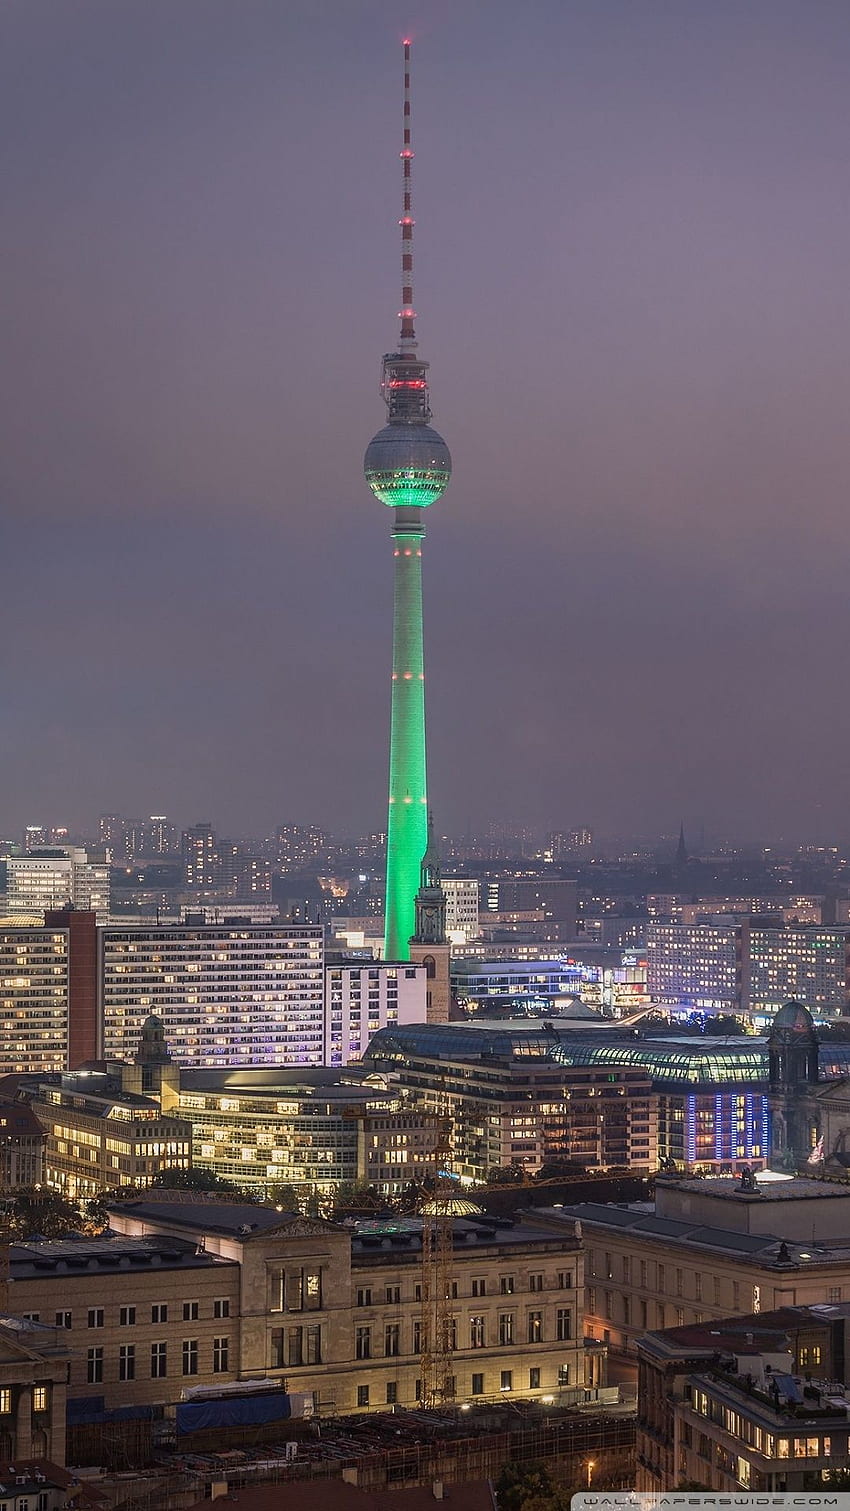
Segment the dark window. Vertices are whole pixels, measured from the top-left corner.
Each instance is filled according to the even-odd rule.
[[[168,1305],[164,1303],[152,1304],[151,1309],[151,1322],[157,1324],[167,1323],[168,1319]]]
[[[500,1389],[503,1391],[508,1391],[512,1390],[512,1372],[508,1370],[502,1370],[500,1378]]]
[[[482,1395],[484,1392],[484,1377],[483,1373],[473,1373],[471,1379],[471,1395]]]
[[[371,1329],[368,1327],[357,1327],[355,1338],[355,1355],[357,1360],[367,1359],[371,1358]]]
[[[88,1319],[87,1324],[89,1328],[102,1328],[104,1325],[104,1308],[90,1308],[88,1311]]]
[[[538,1389],[540,1386],[540,1368],[531,1368],[529,1371],[529,1389]]]
[[[557,1312],[556,1327],[556,1336],[558,1341],[564,1341],[572,1339],[572,1316],[570,1308],[558,1308]]]
[[[185,1376],[198,1375],[198,1339],[191,1339],[182,1341],[182,1374]]]
[[[400,1325],[394,1323],[385,1325],[385,1337],[384,1350],[385,1356],[398,1356],[400,1352]]]
[[[136,1306],[122,1306],[119,1311],[119,1325],[124,1326],[135,1325],[136,1321]]]
[[[193,1320],[198,1320],[199,1314],[199,1303],[196,1299],[191,1301],[184,1301],[182,1305],[182,1317],[184,1321]]]
[[[230,1314],[230,1299],[226,1298],[215,1298],[213,1305],[213,1314],[215,1318],[227,1318]]]
[[[229,1367],[229,1337],[213,1337],[213,1373],[226,1372]]]
[[[528,1313],[527,1340],[530,1343],[537,1343],[542,1341],[543,1337],[543,1312],[533,1311]]]
[[[124,1381],[135,1380],[136,1361],[135,1357],[136,1351],[134,1345],[122,1345],[119,1349],[119,1380]]]
[[[103,1347],[89,1348],[87,1354],[87,1383],[101,1383],[103,1379]]]
[[[150,1365],[151,1378],[164,1378],[167,1373],[167,1344],[163,1342],[155,1342],[151,1344]]]
[[[369,1403],[369,1385],[362,1385],[357,1387],[357,1403],[358,1407],[368,1407]]]

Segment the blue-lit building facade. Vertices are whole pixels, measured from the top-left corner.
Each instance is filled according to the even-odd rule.
[[[703,1037],[661,1038],[618,1027],[591,1027],[554,1020],[407,1026],[383,1030],[374,1037],[363,1060],[363,1068],[413,1089],[429,1106],[445,1108],[453,1120],[455,1168],[466,1180],[482,1180],[488,1167],[521,1164],[531,1175],[549,1161],[569,1160],[589,1169],[610,1168],[653,1169],[666,1164],[713,1172],[766,1167],[770,1154],[767,1041],[747,1036],[720,1040]]]

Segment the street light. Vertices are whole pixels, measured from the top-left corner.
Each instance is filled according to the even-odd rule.
[[[593,1472],[595,1467],[595,1461],[589,1459],[586,1464],[587,1474],[587,1486],[588,1490],[591,1488]]]

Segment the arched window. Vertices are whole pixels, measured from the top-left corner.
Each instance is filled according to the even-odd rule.
[[[425,966],[427,979],[432,980],[436,974],[436,962],[433,956],[428,955],[423,958],[422,964]]]

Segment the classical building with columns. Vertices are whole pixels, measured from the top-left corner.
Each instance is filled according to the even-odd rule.
[[[0,1314],[0,1463],[37,1459],[62,1467],[65,1462],[66,1405],[69,1350],[64,1331],[30,1319]]]

